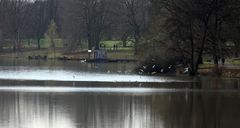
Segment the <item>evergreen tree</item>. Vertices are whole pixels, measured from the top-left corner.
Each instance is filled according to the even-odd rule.
[[[45,39],[48,41],[50,41],[50,50],[53,50],[54,54],[54,57],[56,57],[56,44],[55,40],[58,36],[57,32],[57,28],[56,24],[54,20],[51,20],[50,25],[49,24],[48,29],[45,35]]]

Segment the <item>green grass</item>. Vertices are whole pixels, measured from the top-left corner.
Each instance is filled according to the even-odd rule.
[[[123,47],[123,45],[122,41],[113,40],[109,40],[107,41],[103,41],[100,43],[105,45],[107,50],[108,58],[113,59],[136,59],[136,55],[135,57],[133,47]],[[114,45],[117,45],[117,50],[114,50]],[[131,42],[128,42],[127,46],[131,46]]]
[[[37,41],[33,39],[26,39],[22,41],[22,47],[25,48],[33,48],[37,47]],[[41,48],[49,48],[51,43],[50,44],[50,40],[46,39],[42,39],[41,38],[40,43]],[[64,47],[64,43],[62,39],[55,39],[54,42],[55,40],[55,44],[56,48],[60,48]],[[11,41],[10,40],[6,40],[6,41],[3,46],[5,49],[8,49],[13,47],[13,45]]]
[[[136,59],[136,55],[135,57],[133,50],[129,49],[131,50],[124,49],[122,50],[115,50],[117,51],[108,50],[107,55],[108,53],[108,58],[113,59]]]
[[[105,48],[111,49],[109,48],[114,48],[114,44],[115,45],[119,46],[117,47],[121,49],[123,48],[123,44],[122,41],[116,40],[104,40],[106,41],[101,41],[101,44],[103,44],[107,47]],[[127,47],[132,47],[133,45],[133,43],[129,41],[127,43]]]
[[[225,62],[225,64],[236,65],[240,65],[240,59],[238,58],[227,58]],[[214,66],[213,62],[209,62],[205,61],[204,62],[203,66],[207,67],[210,66],[210,68],[213,64]]]
[[[240,65],[240,59],[232,59],[232,64],[236,65]]]
[[[134,45],[130,42],[127,42],[127,46],[129,47],[123,47],[123,45],[122,41],[118,40],[104,40],[106,41],[101,41],[101,44],[107,46],[105,47],[108,53],[108,57],[112,59],[135,59],[133,47],[130,46]],[[51,43],[49,39],[41,39],[40,42],[41,50],[32,50],[26,51],[22,54],[20,55],[16,55],[19,56],[20,56],[24,58],[30,56],[35,56],[39,55],[43,56],[47,56],[50,58],[54,58],[54,56],[59,57],[64,55],[64,49],[61,48],[64,48],[64,41],[61,39],[55,39],[55,45],[57,49],[55,55],[51,49],[49,49]],[[37,48],[37,41],[33,39],[27,39],[22,41],[23,47],[24,48]],[[12,44],[10,40],[5,43],[4,48],[7,49],[12,48]],[[87,48],[87,43],[83,43],[81,49],[78,50],[88,49]],[[117,50],[114,50],[114,45],[116,45],[118,46]],[[85,55],[79,55],[81,54],[75,56],[80,57],[85,56]],[[11,56],[17,56],[15,55],[15,54],[11,54]],[[86,54],[87,57],[88,54]]]
[[[200,70],[201,69],[208,69],[211,68],[209,69],[214,68],[214,64],[209,64],[203,63],[205,64],[199,65]]]
[[[42,39],[40,42],[40,46],[43,48],[49,48],[51,45],[51,43],[49,39]],[[62,39],[57,39],[53,40],[55,41],[55,47],[58,48],[63,48],[64,47],[64,43]]]
[[[106,49],[113,49],[115,44],[116,45],[118,46],[118,49],[126,49],[127,50],[131,49],[133,47],[133,43],[129,41],[128,43],[127,41],[127,46],[128,47],[124,48],[123,45],[122,41],[118,40],[104,40],[106,41],[101,41],[100,43],[101,45],[105,45],[106,47]],[[22,47],[25,48],[36,48],[37,46],[37,41],[34,39],[26,39],[22,41]],[[49,48],[51,44],[50,40],[48,39],[42,39],[41,38],[40,43],[41,48]],[[64,46],[64,41],[61,39],[54,39],[56,48],[63,48]],[[6,40],[5,44],[4,42],[4,47],[5,49],[12,48],[13,46],[12,41],[10,40]],[[86,48],[88,47],[87,42],[83,42],[82,44],[82,48]]]
[[[101,41],[101,44],[103,44],[107,47],[105,48],[113,48],[115,44],[116,45],[121,46],[121,41],[114,41],[111,40],[107,41]]]

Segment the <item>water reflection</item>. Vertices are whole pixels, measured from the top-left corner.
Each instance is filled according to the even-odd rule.
[[[61,106],[57,103],[54,101],[54,96],[50,95],[29,94],[21,93],[2,93],[1,95],[1,99],[0,104],[1,102],[0,113],[1,117],[0,118],[0,127],[3,128],[76,128],[76,125],[74,125],[72,115],[66,111],[65,106]],[[50,98],[53,98],[53,99],[50,100]]]
[[[0,127],[3,128],[204,128],[239,128],[240,112],[239,108],[240,106],[240,93],[234,92],[203,92],[181,91],[166,91],[151,94],[147,93],[137,93],[129,91],[127,93],[105,92],[94,92],[90,91],[80,92],[25,92],[18,91],[12,92],[6,92],[2,91],[0,94]]]
[[[71,62],[67,63],[63,62],[47,61],[48,62],[24,61],[0,61],[0,80],[0,128],[238,128],[240,124],[240,91],[240,80],[236,80],[207,77],[196,78],[197,83],[185,82],[178,78],[140,76],[130,73],[134,66],[130,64],[83,64],[79,62]]]

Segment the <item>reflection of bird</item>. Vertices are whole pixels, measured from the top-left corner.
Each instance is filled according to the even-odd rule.
[[[120,70],[116,72],[121,73],[123,72]]]
[[[150,73],[153,75],[157,73],[155,72]]]
[[[126,74],[130,73],[131,71],[130,70],[126,70],[125,73]]]
[[[85,63],[87,61],[85,60],[81,60],[81,63]]]
[[[148,66],[143,66],[144,69],[148,68],[146,67]]]

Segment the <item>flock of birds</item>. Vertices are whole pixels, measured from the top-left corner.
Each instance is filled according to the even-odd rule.
[[[141,74],[147,73],[153,75],[157,74],[158,73],[164,73],[169,71],[174,67],[171,65],[166,68],[163,68],[158,65],[153,65],[151,66],[142,66],[139,70],[138,74],[143,75]]]

